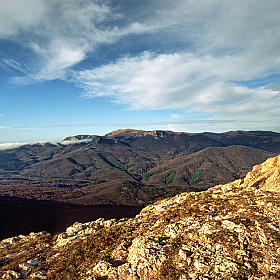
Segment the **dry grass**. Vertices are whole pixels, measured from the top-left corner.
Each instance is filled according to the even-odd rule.
[[[47,233],[37,238],[30,240],[26,242],[22,241],[15,243],[8,247],[0,250],[0,258],[2,258],[10,254],[13,254],[11,261],[8,261],[2,265],[0,270],[3,271],[11,270],[18,271],[18,265],[21,263],[26,262],[26,261],[34,258],[35,257],[41,257],[41,261],[45,262],[44,261],[45,257],[44,258],[46,247],[41,245],[43,244],[51,244],[53,241],[53,237],[49,234]]]

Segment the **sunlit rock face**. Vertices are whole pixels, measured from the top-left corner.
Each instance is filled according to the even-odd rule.
[[[6,239],[0,243],[0,257],[1,267],[0,278],[5,279],[13,279],[31,277],[35,279],[136,279],[247,279],[280,279],[280,200],[279,187],[280,155],[256,166],[243,178],[224,185],[219,185],[201,193],[184,193],[177,196],[159,201],[146,207],[135,218],[127,219],[106,221],[102,219],[87,223],[76,223],[67,229],[66,232],[51,236],[45,232]]]
[[[280,192],[280,157],[276,157],[266,160],[263,164],[257,165],[255,166],[252,171],[248,173],[246,177],[242,181],[241,179],[240,184],[248,186],[251,186],[256,185],[263,190],[271,191],[276,192]]]

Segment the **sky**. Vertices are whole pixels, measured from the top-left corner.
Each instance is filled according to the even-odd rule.
[[[117,129],[168,130],[190,132],[222,132],[234,130],[270,130],[280,133],[280,0],[274,0],[116,0],[0,0],[0,143],[47,141],[61,141],[68,135],[87,134],[103,135]]]

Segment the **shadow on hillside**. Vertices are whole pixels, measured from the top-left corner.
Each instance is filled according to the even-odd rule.
[[[113,205],[76,205],[51,201],[30,200],[12,197],[0,197],[0,240],[10,237],[22,234],[26,235],[32,232],[46,231],[51,233],[55,233],[65,231],[67,227],[77,221],[82,223],[102,218],[109,219],[116,218],[116,219],[133,217],[140,212],[141,207],[137,207]]]

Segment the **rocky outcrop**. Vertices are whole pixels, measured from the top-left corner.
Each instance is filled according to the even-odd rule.
[[[220,185],[200,193],[184,193],[177,196],[159,201],[143,209],[139,215],[132,219],[113,220],[105,221],[101,219],[87,223],[76,223],[67,229],[64,233],[51,237],[45,233],[39,233],[38,237],[24,236],[4,240],[0,243],[1,249],[0,254],[2,265],[0,275],[3,279],[18,279],[15,277],[36,277],[33,279],[80,279],[84,280],[103,279],[128,279],[132,280],[167,279],[251,279],[280,279],[280,195],[278,190],[279,186],[280,156],[268,160],[262,164],[257,166],[243,178],[224,185]],[[20,254],[24,254],[25,260],[19,258]]]
[[[78,141],[85,140],[89,140],[93,139],[96,135],[76,135],[74,136],[69,136],[64,139],[63,138],[63,142],[68,141]]]
[[[154,137],[157,139],[161,137],[163,137],[167,134],[170,134],[175,132],[158,130],[152,131],[148,131],[129,129],[119,129],[105,135],[108,137],[117,137],[115,138],[130,137],[135,138],[142,137],[150,135]]]
[[[244,185],[248,187],[257,185],[257,186],[263,190],[271,191],[276,192],[280,192],[280,157],[275,157],[269,159],[262,164],[260,165],[255,166],[251,172],[249,172],[245,178],[238,181],[237,181],[239,185]]]

